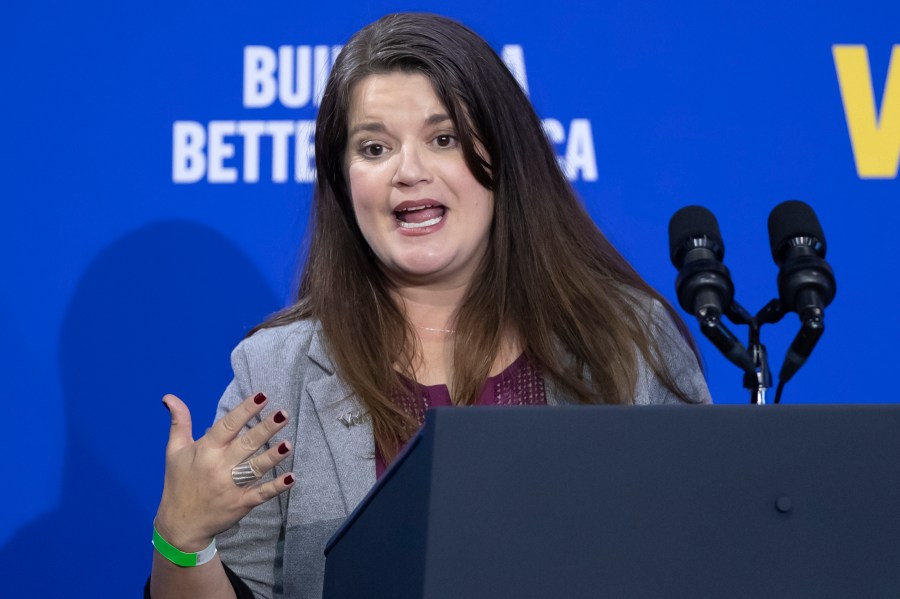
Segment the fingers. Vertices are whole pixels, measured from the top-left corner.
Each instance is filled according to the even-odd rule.
[[[190,412],[186,404],[174,395],[168,394],[162,398],[163,403],[170,413],[171,419],[171,425],[168,444],[167,451],[176,451],[184,447],[193,443],[192,430],[192,425]]]
[[[219,446],[224,446],[231,442],[248,422],[262,410],[267,400],[265,394],[257,393],[242,402],[212,426],[205,436],[208,441]]]
[[[227,450],[227,455],[236,462],[240,462],[257,452],[260,448],[271,439],[273,435],[283,428],[288,422],[286,411],[280,410],[263,419],[260,423],[244,433],[231,443]],[[263,472],[269,468],[259,470]]]
[[[253,487],[247,489],[245,497],[248,499],[248,507],[254,507],[261,504],[286,491],[294,485],[295,481],[293,474],[289,473],[279,477],[272,481]]]
[[[248,461],[253,469],[261,476],[270,470],[287,457],[290,452],[291,448],[290,444],[285,441],[257,456],[251,457]]]

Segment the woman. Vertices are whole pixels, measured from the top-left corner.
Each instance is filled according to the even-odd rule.
[[[165,488],[157,516],[151,589],[154,597],[220,597],[252,591],[257,597],[321,595],[324,544],[422,422],[426,408],[442,404],[604,404],[706,402],[710,399],[689,338],[670,306],[636,274],[596,228],[565,179],[531,105],[512,76],[484,40],[458,23],[429,14],[390,15],[358,32],[339,54],[323,96],[316,131],[317,180],[312,238],[296,304],[259,327],[232,354],[235,377],[220,403],[218,420],[202,439],[192,442],[188,408],[174,396],[163,398],[172,415]],[[193,568],[175,564],[204,562]],[[217,538],[219,554],[209,546]]]

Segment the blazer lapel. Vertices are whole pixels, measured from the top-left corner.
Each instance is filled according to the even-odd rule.
[[[375,482],[374,440],[371,422],[358,399],[335,372],[334,366],[320,337],[322,333],[318,332],[313,336],[308,356],[324,370],[324,376],[308,384],[307,389],[316,411],[332,456],[347,514],[352,511],[368,492]]]

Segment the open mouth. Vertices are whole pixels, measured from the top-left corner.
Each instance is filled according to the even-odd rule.
[[[446,211],[445,207],[439,204],[418,206],[399,209],[394,212],[396,218],[401,228],[408,229],[418,229],[436,225],[442,220]]]

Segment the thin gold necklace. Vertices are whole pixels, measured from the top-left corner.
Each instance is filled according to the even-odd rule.
[[[415,325],[417,328],[431,332],[436,332],[448,334],[452,334],[456,333],[456,330],[445,329],[439,328],[434,328]]]

